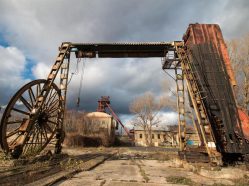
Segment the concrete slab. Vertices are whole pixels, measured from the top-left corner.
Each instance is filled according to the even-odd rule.
[[[164,184],[168,183],[166,178],[173,177],[183,177],[191,179],[192,181],[201,185],[212,185],[216,183],[220,183],[226,185],[232,185],[234,184],[231,180],[227,179],[219,179],[207,177],[202,176],[193,172],[189,171],[182,167],[181,169],[178,165],[174,168],[174,162],[172,161],[161,162],[157,160],[143,160],[141,161],[140,162],[141,166],[144,170],[149,179],[149,183],[157,183]]]
[[[97,167],[93,170],[86,172],[82,172],[67,180],[56,185],[60,185],[62,186],[78,184],[79,183],[85,185],[100,185],[109,183],[110,185],[111,181],[130,182],[128,183],[136,182],[143,182],[143,178],[140,174],[138,166],[134,164],[131,160],[115,160],[111,161],[107,161],[103,164]]]
[[[96,174],[98,175],[100,179],[106,179],[110,178],[111,180],[115,180],[130,181],[135,180],[141,182],[143,181],[143,177],[141,176],[139,172],[139,168],[135,165],[133,161],[129,160],[114,160],[110,161],[107,161],[103,164],[95,169]]]
[[[234,183],[229,179],[225,179],[211,178],[199,175],[195,172],[187,170],[183,167],[177,165],[172,161],[145,160],[108,160],[94,169],[90,171],[84,172],[77,174],[72,178],[63,182],[56,184],[61,186],[72,185],[78,185],[111,186],[147,186],[175,185],[178,185],[167,182],[167,178],[174,177],[182,177],[190,179],[194,183],[202,185],[211,185],[216,184],[233,185]]]

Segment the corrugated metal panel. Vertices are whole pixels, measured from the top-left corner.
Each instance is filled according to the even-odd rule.
[[[189,46],[195,44],[201,44],[208,43],[212,42],[216,48],[219,55],[223,60],[226,66],[227,72],[229,76],[231,85],[236,87],[236,82],[234,74],[229,57],[227,49],[227,47],[223,38],[221,30],[218,24],[190,24],[186,32],[183,37],[184,43],[185,41],[185,45]]]
[[[72,43],[72,46],[98,46],[103,45],[101,46],[106,45],[127,45],[125,46],[130,45],[141,45],[145,46],[158,45],[172,45],[173,47],[173,43],[171,42],[122,42],[124,43],[120,42],[116,42],[112,43]]]

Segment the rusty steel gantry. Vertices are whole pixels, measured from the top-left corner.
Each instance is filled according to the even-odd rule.
[[[98,112],[102,112],[107,113],[106,107],[107,108],[108,108],[110,112],[110,113],[113,117],[121,126],[125,131],[125,132],[131,140],[132,138],[133,140],[133,137],[130,132],[128,128],[126,128],[124,124],[122,122],[118,116],[114,111],[111,106],[110,101],[110,97],[108,96],[101,96],[101,97],[98,101],[97,113]]]
[[[75,43],[65,42],[60,45],[58,55],[46,80],[36,80],[23,86],[13,97],[10,101],[3,115],[0,126],[1,134],[1,146],[4,151],[16,158],[22,155],[36,154],[42,151],[47,145],[51,143],[55,144],[55,153],[60,153],[64,135],[63,124],[66,101],[70,60],[70,56],[74,53],[77,58],[153,58],[151,57],[161,58],[163,63],[162,70],[175,70],[175,76],[177,97],[179,141],[181,151],[186,151],[186,107],[185,93],[188,92],[198,122],[195,123],[200,138],[203,142],[203,146],[211,161],[212,162],[221,163],[223,157],[229,157],[236,158],[249,153],[248,144],[244,136],[232,90],[232,86],[235,85],[231,69],[228,63],[228,56],[223,52],[226,51],[223,38],[218,25],[198,24],[191,24],[185,35],[184,41],[166,42],[100,43]],[[202,70],[207,67],[208,61],[213,65],[212,69]],[[220,88],[226,90],[227,94],[216,91]],[[215,82],[214,87],[209,87],[210,81]],[[225,104],[229,104],[230,111],[225,109]],[[59,86],[54,82],[57,77],[59,80]],[[205,73],[209,75],[203,79]],[[231,99],[224,99],[229,95]],[[217,74],[213,73],[215,70],[216,67]],[[201,67],[202,63],[207,65]]]

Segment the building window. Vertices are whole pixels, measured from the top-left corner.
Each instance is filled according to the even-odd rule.
[[[152,139],[154,139],[154,134],[152,134]]]
[[[142,138],[142,134],[139,134],[139,137]]]
[[[160,139],[160,134],[158,134],[158,139]]]

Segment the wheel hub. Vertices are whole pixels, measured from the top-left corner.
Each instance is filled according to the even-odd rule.
[[[37,118],[39,126],[41,126],[45,124],[46,122],[47,124],[48,118],[49,118],[47,113],[46,112],[42,112],[38,117],[38,120]]]

